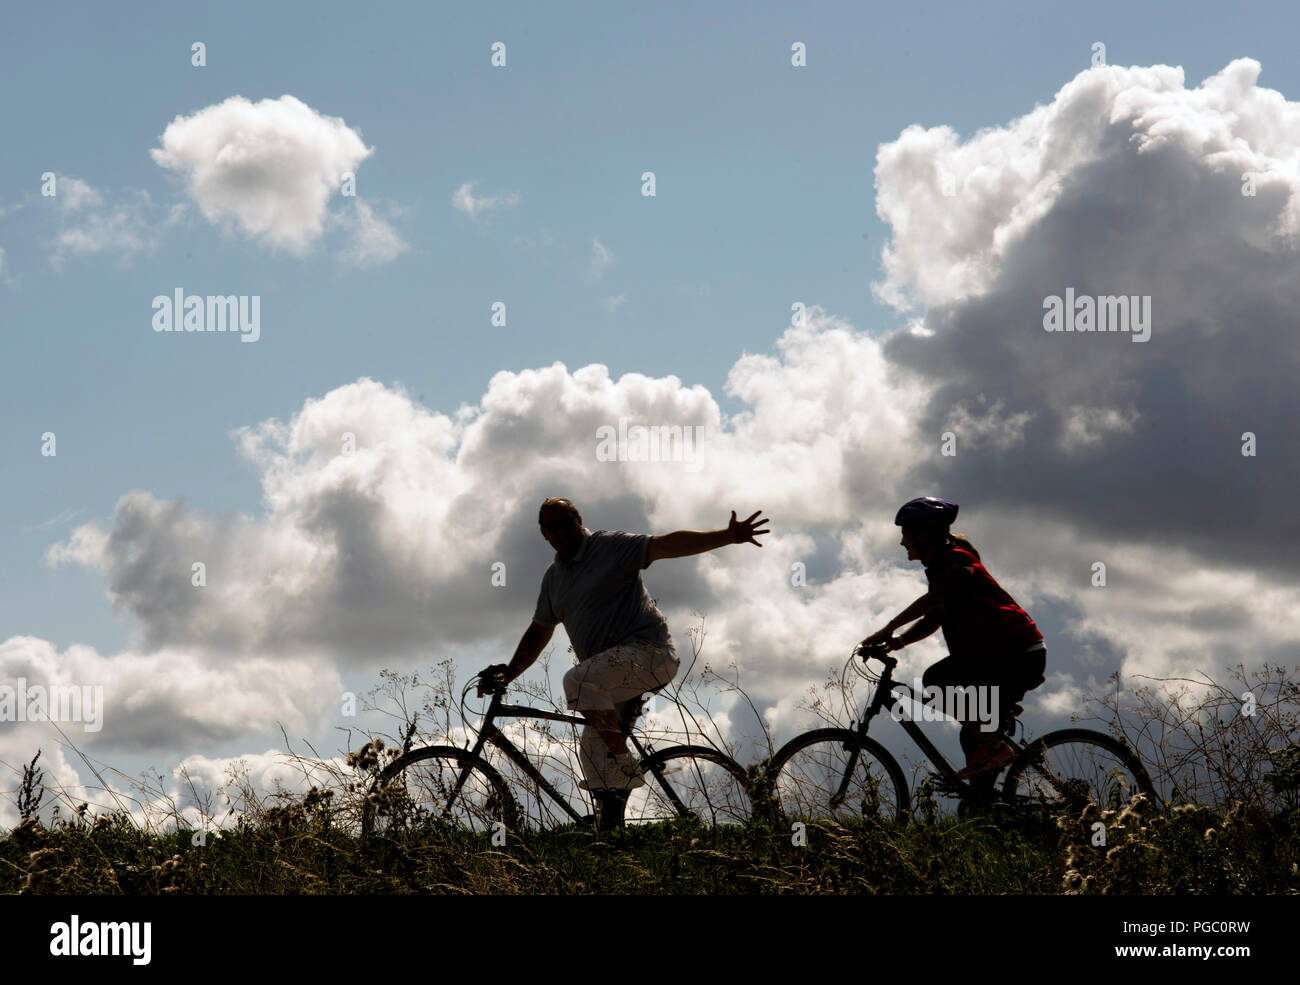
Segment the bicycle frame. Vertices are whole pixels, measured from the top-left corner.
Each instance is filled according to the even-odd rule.
[[[907,683],[892,681],[892,671],[897,665],[897,659],[883,654],[873,654],[874,658],[882,662],[885,668],[871,701],[865,708],[854,731],[861,738],[866,737],[871,722],[885,707],[888,700],[894,699],[896,690],[902,689],[910,701],[917,702],[914,690]],[[936,768],[945,786],[950,786],[963,795],[974,789],[967,783],[957,778],[955,770],[915,721],[908,717],[898,721],[902,728]],[[1028,746],[1004,732],[1003,735],[1020,754]],[[852,755],[843,781],[846,785],[856,765],[856,749]]]
[[[1016,718],[1023,710],[1020,705],[999,706],[1004,717],[993,734],[1005,740],[1015,753],[1000,792],[996,786],[997,772],[980,771],[970,780],[963,780],[911,715],[896,716],[905,733],[924,754],[935,771],[925,779],[943,793],[960,799],[963,807],[1003,802],[1016,806],[1055,805],[1076,799],[1082,793],[1116,790],[1124,801],[1136,791],[1157,800],[1155,788],[1137,756],[1121,740],[1084,729],[1064,729],[1034,739]],[[885,647],[858,647],[852,658],[879,659],[885,667],[860,715],[848,727],[820,728],[793,737],[773,755],[768,771],[776,784],[791,777],[786,768],[803,749],[817,750],[806,768],[814,772],[819,809],[836,810],[845,804],[860,760],[864,759],[883,768],[884,777],[872,766],[867,772],[863,811],[879,784],[887,781],[899,798],[896,807],[900,820],[908,814],[908,780],[892,753],[869,734],[871,724],[885,707],[896,707],[901,700],[918,701],[916,691],[891,677],[899,661],[888,655]],[[1057,750],[1082,757],[1083,770],[1097,772],[1089,765],[1099,752],[1104,756],[1101,774],[1091,777],[1075,773],[1073,763],[1062,769]],[[833,747],[840,746],[848,755],[842,759]]]
[[[579,726],[588,726],[586,719],[522,705],[504,704],[501,693],[494,693],[476,742],[471,751],[473,758],[479,758],[485,745],[490,742],[499,749],[573,819],[577,823],[584,823],[585,817],[577,813],[569,802],[542,774],[527,757],[494,723],[498,717],[528,718],[554,721]],[[686,814],[686,807],[669,784],[658,766],[652,766],[650,771],[666,794],[676,810]],[[636,749],[641,761],[647,760],[652,751],[641,745],[631,728],[624,727],[624,734]],[[444,810],[450,809],[468,776],[471,767],[467,765],[459,775]]]

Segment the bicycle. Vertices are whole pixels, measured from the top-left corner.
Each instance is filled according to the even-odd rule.
[[[916,695],[909,685],[891,679],[898,662],[882,644],[853,650],[850,665],[861,655],[864,665],[874,656],[885,666],[878,680],[874,695],[853,728],[821,728],[794,737],[775,753],[768,768],[773,799],[786,817],[833,818],[840,820],[870,816],[905,823],[910,806],[907,781],[897,761],[879,742],[867,735],[870,724],[900,688],[914,701]],[[1135,754],[1121,742],[1100,732],[1072,728],[1055,731],[1028,743],[1015,737],[1022,707],[1016,704],[998,732],[1018,751],[1003,783],[1001,801],[1016,807],[1054,813],[1081,807],[1089,801],[1118,810],[1140,792],[1158,804],[1154,786]],[[989,805],[990,795],[957,778],[956,772],[911,717],[903,717],[899,723],[935,767],[935,789],[959,799],[959,813],[965,815]]]
[[[408,751],[386,766],[373,780],[362,808],[362,832],[366,835],[412,828],[436,819],[473,831],[494,831],[500,823],[510,830],[543,826],[541,794],[547,795],[575,824],[604,827],[690,816],[710,825],[744,823],[750,814],[746,772],[730,756],[710,747],[684,744],[655,751],[642,743],[632,729],[650,692],[644,692],[620,706],[622,731],[639,756],[646,783],[625,797],[605,797],[604,809],[581,815],[517,746],[495,724],[498,718],[539,719],[584,727],[586,719],[532,707],[503,703],[504,687],[476,675],[462,693],[461,703],[478,680],[479,694],[493,695],[472,750],[441,744]],[[531,781],[534,812],[523,809],[499,771],[481,753],[490,742]]]

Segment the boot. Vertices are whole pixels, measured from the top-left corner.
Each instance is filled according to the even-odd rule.
[[[593,797],[596,807],[596,830],[604,831],[623,826],[626,806],[630,791],[603,791],[593,793]]]

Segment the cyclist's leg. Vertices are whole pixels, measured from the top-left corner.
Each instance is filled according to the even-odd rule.
[[[626,808],[631,791],[627,790],[611,790],[607,791],[592,792],[596,808],[596,825],[598,830],[607,830],[624,825]]]
[[[627,750],[619,728],[613,701],[598,684],[601,676],[598,668],[590,666],[591,658],[570,669],[565,675],[563,681],[567,704],[570,710],[578,711],[587,721],[582,731],[579,744],[579,761],[581,772],[589,788],[597,788],[603,785],[602,778],[608,773],[611,744],[615,753]]]
[[[999,672],[994,682],[998,688],[998,728],[993,737],[978,732],[972,739],[972,751],[982,741],[1000,742],[1014,733],[1014,724],[1018,709],[1026,694],[1043,683],[1045,679],[1046,652],[1044,647],[1010,655],[996,665]],[[974,775],[967,781],[972,788],[992,798],[996,796],[996,781],[1001,775],[1001,769]]]
[[[594,655],[565,674],[565,689],[569,707],[580,712],[591,723],[584,729],[580,750],[580,760],[585,778],[591,787],[620,787],[625,778],[615,775],[612,755],[627,754],[626,741],[620,727],[619,706],[647,691],[657,689],[673,679],[680,665],[674,650],[636,641],[610,648]]]
[[[969,662],[954,656],[950,655],[934,663],[924,671],[922,678],[922,684],[924,688],[935,687],[941,688],[956,685],[969,673]]]
[[[973,788],[992,794],[996,778],[1001,771],[993,768],[998,762],[1014,755],[1014,748],[1004,741],[1013,732],[1016,711],[1027,692],[1044,682],[1045,649],[1037,649],[1014,654],[987,662],[988,672],[979,672],[982,686],[998,689],[995,697],[989,696],[991,704],[997,714],[996,731],[990,732],[982,728],[977,732],[971,732],[963,745],[970,764],[975,752],[984,746],[982,758],[989,769],[967,779]]]
[[[594,654],[583,666],[587,668],[582,680],[582,690],[577,707],[595,704],[602,710],[607,708],[615,713],[615,721],[620,721],[630,702],[649,691],[658,690],[674,678],[680,666],[674,649],[640,641],[631,641]],[[593,699],[584,702],[584,697]]]
[[[1020,656],[1019,663],[1020,676],[1017,683],[1024,686],[1019,700],[1023,698],[1024,694],[1040,686],[1045,682],[1046,660],[1046,649],[1044,645],[1035,649],[1027,651]]]
[[[964,755],[966,769],[976,764],[978,752],[988,753],[990,745],[1002,742],[998,729],[1011,702],[1007,701],[1006,677],[993,662],[969,656],[950,656],[929,667],[923,676],[923,686],[943,688],[943,711],[961,723],[959,742]],[[978,791],[993,793],[996,772],[963,777]],[[948,688],[965,690],[960,698]]]
[[[1000,731],[1011,732],[1013,728],[1015,715],[1013,711],[1014,706],[1020,705],[1027,693],[1045,682],[1046,648],[1038,648],[1014,656],[1007,674],[1001,685],[1000,716]]]
[[[988,684],[987,674],[979,663],[967,657],[958,657],[950,655],[930,666],[923,674],[922,684],[925,689],[938,688],[942,697],[941,706],[944,713],[962,723],[959,740],[962,749],[967,755],[968,762],[971,753],[980,743],[980,723],[972,719],[971,712],[980,707],[978,690],[966,692],[960,700],[952,689],[979,688]]]

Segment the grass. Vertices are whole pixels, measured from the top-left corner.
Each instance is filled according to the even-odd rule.
[[[742,827],[712,829],[685,820],[598,833],[570,825],[542,831],[509,831],[505,844],[440,823],[364,840],[355,836],[362,799],[383,766],[417,741],[416,714],[431,724],[418,741],[436,745],[458,728],[450,660],[431,682],[384,673],[399,728],[390,746],[376,736],[342,759],[291,755],[309,791],[260,794],[243,771],[231,767],[225,813],[215,794],[197,789],[182,768],[187,794],[143,786],[133,795],[113,791],[112,804],[95,810],[54,789],[58,804],[42,809],[45,784],[38,753],[24,769],[16,801],[21,824],[0,839],[0,893],[9,894],[818,894],[1298,894],[1300,884],[1300,682],[1284,667],[1266,667],[1251,677],[1242,670],[1229,684],[1189,682],[1172,699],[1141,688],[1135,710],[1104,703],[1108,728],[1138,753],[1170,803],[1157,806],[1140,797],[1119,812],[1090,805],[1078,816],[1034,817],[1003,808],[965,819],[938,812],[925,786],[917,787],[911,824],[810,822],[802,832],[758,817]],[[555,768],[574,744],[543,729],[523,743]],[[711,722],[709,708],[695,699],[696,675],[689,671],[672,696],[679,709],[695,701],[696,721]],[[405,691],[411,685],[428,690],[420,707],[409,712]],[[544,707],[555,707],[548,690],[540,684],[524,691]],[[812,710],[861,706],[850,693],[847,700],[815,703]],[[707,741],[709,732],[696,726],[689,740]]]
[[[597,833],[572,826],[546,831],[508,834],[506,846],[492,846],[491,837],[433,824],[420,831],[362,841],[332,824],[329,810],[293,806],[196,843],[194,832],[145,833],[125,815],[79,816],[48,828],[28,819],[0,842],[0,892],[11,894],[709,894],[823,894],[1300,893],[1300,815],[1269,816],[1244,809],[1216,822],[1211,814],[1190,809],[1164,814],[1148,808],[1105,819],[1108,844],[1093,845],[1096,808],[1080,818],[1036,819],[1000,812],[971,819],[946,818],[903,825],[808,823],[801,840],[789,828],[754,822],[744,827],[710,829],[687,820]]]

